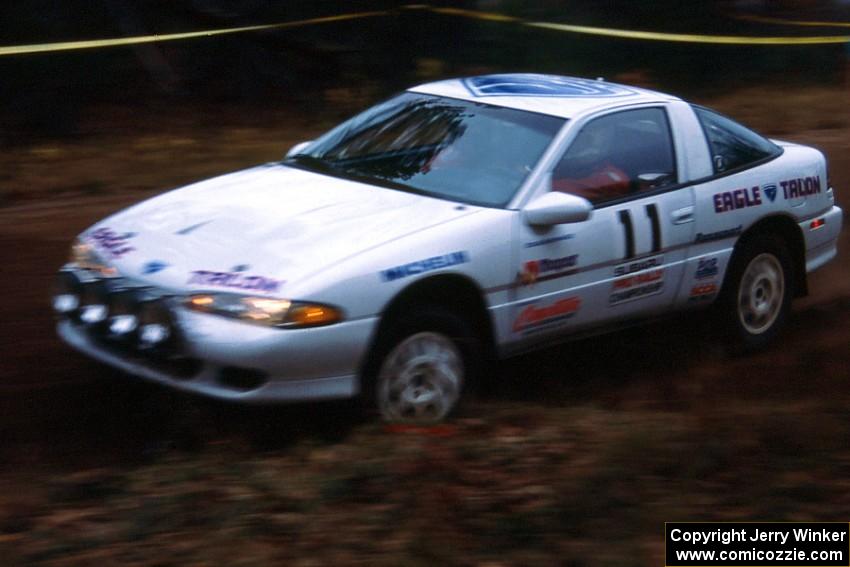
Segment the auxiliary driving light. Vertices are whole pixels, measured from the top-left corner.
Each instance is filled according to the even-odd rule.
[[[170,337],[170,329],[166,325],[155,323],[151,323],[142,326],[139,335],[139,339],[143,346],[154,346],[162,343]]]
[[[60,272],[55,282],[52,302],[54,310],[59,314],[66,315],[74,312],[80,306],[80,296],[82,289],[82,285],[79,279],[71,272]]]
[[[99,323],[105,320],[108,312],[106,306],[101,304],[95,304],[83,306],[80,314],[80,318],[82,322],[89,324]]]
[[[156,300],[152,301],[147,301],[141,304],[138,314],[138,339],[141,348],[151,348],[163,345],[172,337],[173,324],[170,312],[162,300]]]
[[[108,307],[108,290],[106,284],[102,281],[94,281],[85,283],[82,287],[82,292],[80,298],[79,320],[88,325],[93,325],[104,322],[107,318],[109,312]]]
[[[138,293],[133,290],[121,290],[111,294],[109,298],[109,333],[111,338],[125,337],[136,330],[138,326],[138,318],[135,312],[138,298]]]
[[[109,330],[112,335],[118,336],[122,336],[132,332],[137,328],[138,322],[135,315],[120,315],[110,318]]]

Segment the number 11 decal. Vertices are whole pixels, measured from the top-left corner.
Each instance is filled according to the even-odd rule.
[[[625,260],[635,257],[635,240],[634,227],[630,211],[625,209],[618,212],[619,221],[623,226],[625,237]],[[661,229],[657,205],[653,203],[646,205],[645,210],[647,216],[650,222],[652,233],[652,244],[651,253],[658,253],[662,248]]]
[[[646,205],[645,211],[651,222],[652,234],[652,252],[655,253],[660,251],[662,246],[661,243],[661,233],[659,216],[657,206],[655,203]]]

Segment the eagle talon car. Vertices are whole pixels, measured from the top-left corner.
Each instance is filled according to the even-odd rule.
[[[664,94],[607,82],[554,76],[514,74],[471,77],[420,85],[361,113],[313,141],[298,145],[282,160],[177,189],[117,213],[81,233],[59,275],[54,300],[59,335],[74,348],[124,371],[182,390],[243,402],[271,402],[363,396],[389,421],[430,422],[447,417],[489,353],[500,357],[667,312],[717,305],[726,316],[731,338],[747,349],[765,345],[781,328],[792,298],[806,293],[808,275],[834,257],[843,214],[835,205],[824,156],[813,148],[766,138],[713,111]]]

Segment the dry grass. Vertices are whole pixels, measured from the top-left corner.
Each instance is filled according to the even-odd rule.
[[[286,112],[265,112],[258,116],[247,110],[236,108],[178,108],[143,109],[138,115],[108,108],[100,115],[81,120],[76,136],[32,142],[4,149],[0,159],[0,205],[43,198],[143,192],[167,189],[254,165],[280,159],[292,145],[316,135],[326,128],[326,124],[306,124],[303,119]]]
[[[17,564],[74,565],[112,564],[369,565],[551,565],[660,565],[663,521],[672,520],[839,520],[848,502],[849,483],[835,473],[850,466],[850,450],[844,442],[850,432],[847,409],[763,404],[728,407],[721,412],[691,414],[687,412],[614,411],[588,406],[544,411],[483,403],[478,409],[485,418],[460,420],[436,436],[425,430],[392,434],[378,424],[357,425],[341,443],[308,436],[286,450],[257,452],[238,439],[221,440],[195,451],[167,451],[146,464],[130,468],[103,466],[66,475],[27,474],[29,493],[4,491],[0,531],[0,554]],[[21,486],[23,476],[9,473],[3,479],[7,488]]]
[[[760,86],[735,92],[705,101],[706,105],[726,114],[770,136],[787,136],[792,137],[803,132],[821,130],[846,130],[850,125],[850,91],[839,87],[829,88],[825,87],[801,89],[773,88]]]

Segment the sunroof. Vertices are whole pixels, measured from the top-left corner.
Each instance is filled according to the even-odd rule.
[[[499,74],[467,78],[463,79],[464,86],[476,97],[493,96],[578,97],[612,97],[632,95],[635,91],[622,86],[599,81],[567,77],[532,74]]]

